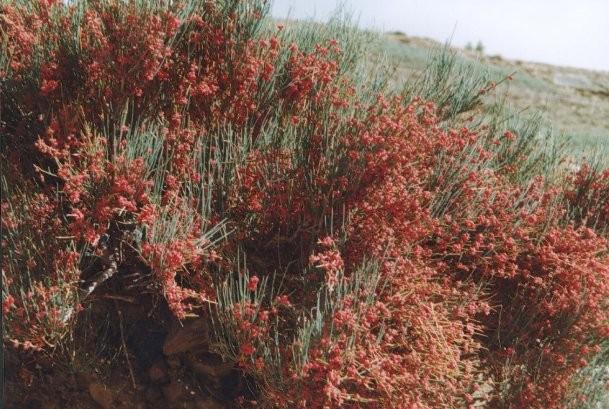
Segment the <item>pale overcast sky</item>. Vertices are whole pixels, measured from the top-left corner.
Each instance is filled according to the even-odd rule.
[[[488,54],[499,54],[512,59],[518,59],[609,71],[609,0],[346,0],[339,2],[359,18],[360,26],[384,31],[399,30],[411,35],[429,37],[443,42],[452,36],[454,45],[463,46],[469,42],[475,45],[479,40],[483,43]],[[307,18],[324,21],[335,10],[338,3],[334,0],[274,0],[272,14],[276,17]]]

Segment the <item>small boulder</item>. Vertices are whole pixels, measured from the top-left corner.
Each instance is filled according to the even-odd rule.
[[[215,378],[220,379],[230,374],[231,371],[234,367],[234,363],[230,361],[225,361],[220,355],[207,352],[208,353],[194,354],[185,354],[183,358],[187,366],[191,368],[197,375],[202,375],[208,378]]]
[[[103,384],[99,383],[91,383],[88,388],[91,397],[101,408],[106,409],[113,409],[114,397],[114,393],[110,390],[106,388]]]
[[[163,346],[163,353],[168,356],[185,352],[193,352],[207,349],[209,344],[209,326],[207,320],[203,318],[199,318],[194,320],[188,321],[182,326],[178,323],[167,337]]]
[[[186,396],[186,391],[184,387],[180,382],[172,382],[162,388],[163,394],[167,403],[173,408],[180,400]]]
[[[209,397],[204,397],[206,398],[197,399],[197,400],[193,402],[193,409],[225,409],[228,407],[217,400],[213,398]]]
[[[144,394],[145,399],[151,404],[158,404],[158,403],[163,397],[162,393],[161,392],[158,388],[154,387],[151,387],[147,388]]]
[[[148,370],[148,376],[151,382],[155,384],[160,384],[165,383],[169,381],[168,370],[167,364],[165,362],[161,357],[152,364]]]

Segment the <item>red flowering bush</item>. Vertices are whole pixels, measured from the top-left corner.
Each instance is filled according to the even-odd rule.
[[[4,53],[0,63],[3,191],[2,206],[3,283],[4,343],[52,351],[83,313],[102,302],[93,295],[122,291],[119,281],[165,300],[164,304],[179,321],[195,315],[208,317],[213,329],[213,348],[248,376],[250,395],[236,399],[244,405],[315,408],[364,407],[430,408],[491,407],[564,408],[572,379],[609,335],[609,261],[607,237],[607,176],[586,167],[566,180],[543,178],[548,163],[532,147],[536,141],[526,130],[497,128],[497,123],[456,127],[461,113],[479,104],[479,96],[496,86],[467,90],[466,100],[456,100],[463,92],[424,93],[430,100],[392,93],[380,81],[367,83],[358,76],[360,52],[352,31],[338,26],[335,39],[321,31],[305,36],[288,27],[271,28],[265,17],[266,1],[159,2],[144,8],[139,3],[110,0],[75,4],[38,0],[29,5],[3,5],[0,14]]]
[[[571,215],[575,222],[580,225],[584,225],[604,233],[609,233],[609,170],[602,170],[598,164],[596,166],[586,163],[570,177],[570,184],[565,193]]]
[[[4,340],[17,347],[38,350],[47,347],[53,347],[57,342],[69,329],[66,317],[78,306],[79,254],[70,243],[66,243],[66,228],[59,222],[57,205],[42,193],[28,194],[29,183],[24,183],[20,188],[9,189],[8,182],[3,180],[2,225],[3,239],[2,268],[2,297],[4,332]],[[53,259],[45,255],[54,254]]]

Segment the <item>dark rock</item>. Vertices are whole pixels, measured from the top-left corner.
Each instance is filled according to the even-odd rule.
[[[106,409],[113,409],[114,397],[114,393],[108,389],[101,383],[93,383],[89,385],[89,393],[91,397],[101,408]]]
[[[204,350],[208,348],[209,340],[209,326],[207,320],[203,318],[199,318],[187,322],[181,327],[178,323],[167,337],[163,346],[163,353],[168,356],[185,352],[194,352]]]
[[[88,389],[89,385],[97,382],[96,376],[90,373],[86,372],[79,372],[70,375],[68,379],[69,379],[71,385],[74,389],[78,388],[79,389]]]
[[[166,334],[162,328],[156,328],[154,324],[149,324],[150,320],[143,322],[139,322],[130,329],[131,334],[127,339],[129,350],[134,353],[139,365],[144,368],[148,367],[162,355]]]
[[[193,402],[192,408],[195,409],[225,409],[228,407],[215,399],[210,397],[206,397],[204,398],[198,399]]]
[[[28,409],[42,409],[42,403],[40,400],[36,399],[30,399],[25,402],[25,407]]]
[[[201,354],[197,355],[191,354],[186,354],[184,358],[185,363],[196,375],[203,377],[208,386],[216,390],[220,390],[226,381],[233,374],[234,366],[233,362],[225,362],[220,358],[212,354]]]
[[[168,370],[167,364],[165,362],[161,357],[152,364],[148,370],[148,376],[151,382],[156,384],[160,384],[165,383],[169,381]]]
[[[222,378],[228,375],[234,367],[234,363],[232,362],[223,360],[221,356],[217,354],[206,352],[208,353],[194,354],[185,354],[184,359],[185,363],[195,372],[200,375],[215,378]]]
[[[48,401],[44,401],[41,406],[41,409],[61,409],[58,403],[54,401],[50,400],[46,400]]]
[[[184,387],[185,386],[178,382],[172,382],[162,388],[165,399],[171,408],[175,407],[176,404],[182,399],[187,396],[186,391]]]
[[[179,357],[175,356],[171,356],[167,358],[166,361],[169,367],[170,368],[174,370],[175,370],[181,367],[181,361]]]
[[[146,389],[144,396],[146,400],[147,401],[152,404],[158,404],[158,403],[163,397],[163,395],[160,390],[156,387],[150,387]]]

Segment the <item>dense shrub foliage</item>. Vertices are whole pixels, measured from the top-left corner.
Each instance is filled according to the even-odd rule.
[[[53,352],[85,309],[95,308],[95,294],[112,290],[106,283],[122,276],[143,292],[162,297],[173,314],[182,321],[193,315],[208,316],[214,330],[214,348],[251,377],[254,396],[237,399],[243,406],[318,408],[453,408],[482,406],[498,408],[566,408],[573,378],[600,349],[601,340],[609,337],[609,246],[606,235],[609,219],[609,175],[589,166],[563,178],[547,178],[547,160],[534,151],[535,136],[518,127],[501,129],[483,122],[465,122],[457,115],[475,106],[496,84],[486,84],[479,89],[421,92],[428,100],[387,89],[383,78],[362,67],[363,35],[336,21],[330,30],[275,26],[265,17],[268,5],[262,1],[145,2],[112,0],[64,2],[40,0],[3,3],[0,15],[3,53],[0,57],[0,127],[2,134],[2,294],[5,346]]]

